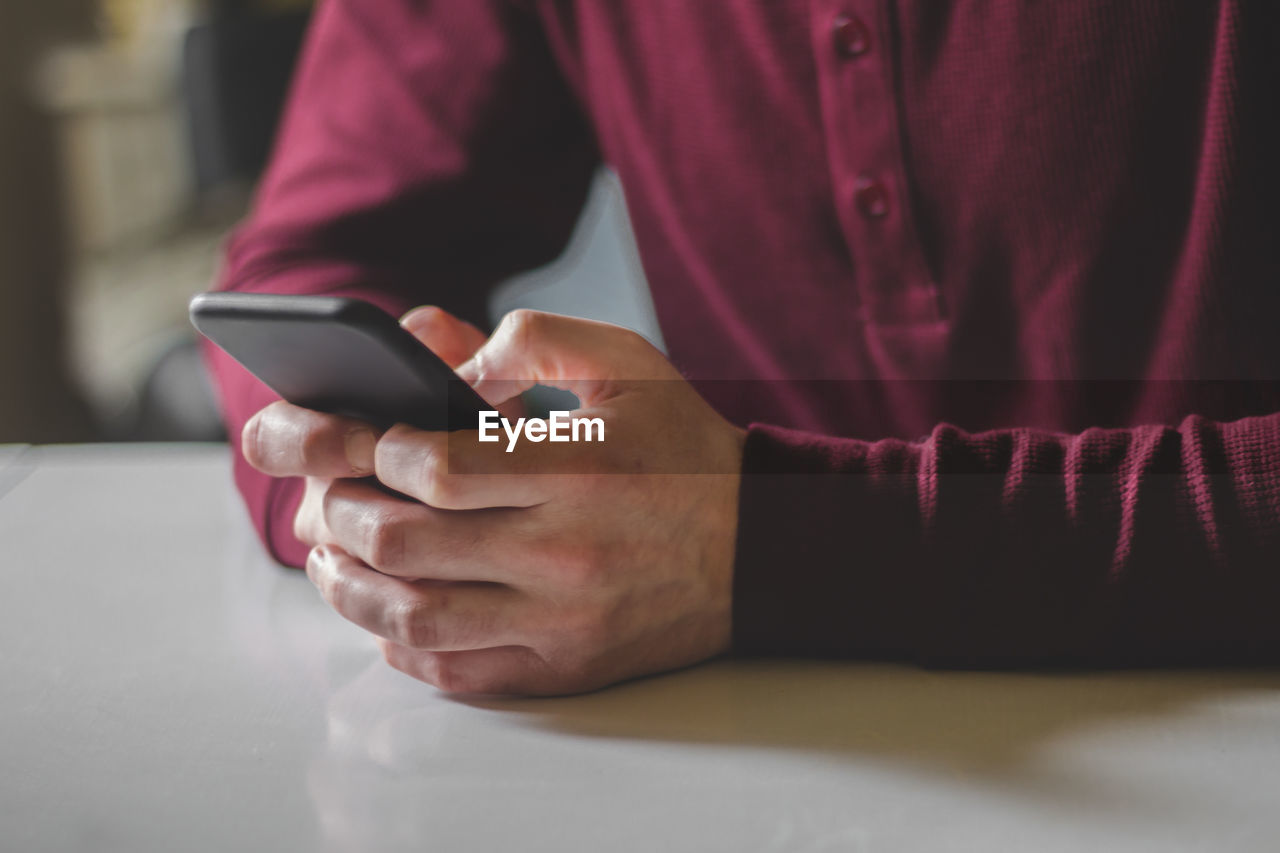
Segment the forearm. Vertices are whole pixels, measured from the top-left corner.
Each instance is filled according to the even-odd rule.
[[[513,272],[550,261],[566,242],[597,161],[593,143],[530,15],[497,0],[427,5],[399,0],[369,6],[355,0],[329,0],[319,6],[296,79],[273,161],[259,191],[253,214],[230,241],[218,287],[225,290],[354,296],[368,300],[397,316],[414,305],[435,304],[473,322],[483,323],[490,287]],[[293,537],[291,519],[301,493],[300,481],[279,482],[249,468],[238,453],[242,425],[275,396],[224,354],[206,348],[236,456],[236,478],[254,522],[274,556],[287,564],[300,565],[306,548]]]
[[[1157,426],[1066,435],[1026,430],[1005,430],[972,435],[941,425],[924,442],[867,442],[824,438],[764,427],[753,428],[747,444],[735,584],[735,647],[742,653],[781,653],[922,661],[946,666],[1247,663],[1280,660],[1280,621],[1271,617],[1280,589],[1280,415],[1225,423],[1190,417],[1176,427]]]

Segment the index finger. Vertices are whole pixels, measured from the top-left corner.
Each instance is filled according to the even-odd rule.
[[[375,451],[379,432],[369,424],[355,419],[327,414],[299,407],[283,401],[277,401],[258,412],[246,424],[241,436],[241,452],[251,466],[271,476],[312,476],[330,478],[364,477],[373,473]]]

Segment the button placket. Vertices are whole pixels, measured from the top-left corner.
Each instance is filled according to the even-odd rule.
[[[893,72],[893,46],[889,34],[887,3],[893,0],[811,0],[812,30],[835,205],[849,252],[864,316],[869,322],[897,324],[936,321],[941,317],[937,289],[920,250],[911,215],[899,129],[900,116]]]
[[[870,220],[881,219],[888,215],[890,202],[888,191],[883,182],[868,175],[863,175],[856,179],[854,186],[854,201],[859,211],[863,217]]]
[[[861,56],[869,50],[871,45],[871,37],[870,32],[865,23],[861,18],[848,14],[838,14],[835,19],[832,28],[832,39],[836,50],[845,57],[854,58]]]

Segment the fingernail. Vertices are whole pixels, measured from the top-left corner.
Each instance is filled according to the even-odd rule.
[[[377,438],[369,429],[357,428],[347,433],[344,440],[346,458],[353,472],[360,474],[367,474],[373,472],[375,465],[375,453]]]
[[[416,331],[423,321],[429,319],[433,320],[439,314],[439,309],[434,306],[421,306],[406,313],[399,321],[401,326],[411,331]]]

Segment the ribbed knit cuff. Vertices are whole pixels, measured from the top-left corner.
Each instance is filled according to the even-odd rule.
[[[750,427],[744,453],[734,585],[734,653],[745,656],[780,655],[881,659],[904,657],[915,628],[909,599],[912,560],[918,559],[920,522],[916,499],[917,448],[905,442],[887,441],[875,443],[823,437],[757,424]]]

